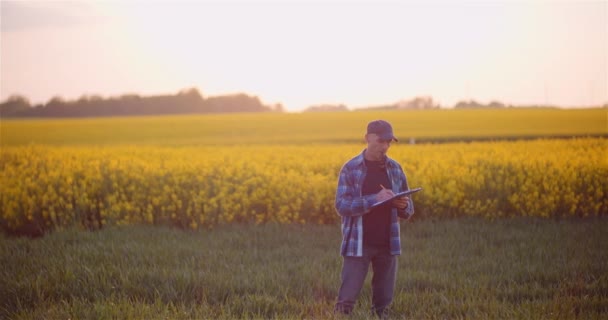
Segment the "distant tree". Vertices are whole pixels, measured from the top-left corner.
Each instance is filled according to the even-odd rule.
[[[62,97],[58,96],[54,96],[47,102],[46,106],[62,105],[65,104],[65,100]]]
[[[12,95],[4,102],[0,104],[0,117],[4,117],[17,116],[21,113],[31,110],[31,106],[28,99],[20,95]]]
[[[506,107],[503,103],[496,101],[492,101],[486,106],[489,108],[504,108]]]
[[[69,112],[68,105],[62,97],[58,96],[54,96],[39,110],[40,116],[62,117],[69,116]]]
[[[190,88],[182,91],[174,98],[175,102],[175,106],[174,112],[181,113],[199,113],[204,111],[205,105],[205,100],[199,90],[195,88]]]
[[[461,101],[457,103],[457,104],[453,107],[457,109],[470,108],[474,109],[487,108],[496,109],[500,108],[504,108],[507,106],[506,105],[500,102],[496,101],[491,101],[489,104],[485,105],[477,102],[473,100],[468,100],[470,101]]]
[[[258,97],[254,96],[250,96],[243,93],[236,94],[206,98],[206,110],[210,112],[260,112],[271,111],[271,108],[262,104]]]
[[[178,93],[178,95],[182,95],[196,97],[202,99],[203,99],[203,95],[200,93],[198,89],[193,87],[194,88],[190,88],[182,90]]]
[[[396,104],[392,104],[388,105],[379,105],[373,106],[361,107],[354,110],[361,111],[372,110],[376,111],[385,110],[394,110],[397,108]]]
[[[410,100],[401,100],[393,104],[373,106],[367,107],[359,108],[356,110],[411,110],[434,109],[439,109],[441,106],[433,101],[432,97],[428,96],[424,96],[420,97],[416,97]]]
[[[485,106],[473,100],[468,100],[470,101],[461,101],[457,103],[454,107],[455,109],[470,108],[481,108],[485,107]]]
[[[403,100],[396,103],[395,106],[396,109],[414,109],[418,110],[425,109],[436,109],[440,108],[439,104],[434,103],[432,97],[428,96],[422,97],[416,97],[410,100]]]
[[[141,99],[142,99],[139,95],[135,94],[124,94],[120,96],[120,100],[125,101],[137,101]]]
[[[272,111],[276,112],[280,112],[280,113],[284,112],[284,107],[281,103],[277,103],[272,107]]]
[[[349,110],[346,105],[342,104],[336,105],[326,104],[322,104],[324,105],[317,105],[311,106],[305,109],[304,112],[328,112],[345,111],[349,111]]]

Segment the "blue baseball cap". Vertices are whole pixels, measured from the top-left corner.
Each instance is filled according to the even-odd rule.
[[[367,135],[372,133],[377,135],[383,140],[392,141],[390,140],[398,141],[398,139],[394,136],[392,126],[387,121],[383,120],[376,120],[368,123],[367,130]]]

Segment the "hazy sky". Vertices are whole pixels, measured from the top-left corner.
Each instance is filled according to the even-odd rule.
[[[422,96],[432,96],[436,102],[448,107],[463,99],[474,99],[485,104],[495,99],[508,104],[550,104],[564,107],[597,105],[608,103],[608,2],[604,0],[576,1],[455,0],[451,1],[288,1],[158,2],[58,1],[7,1],[1,0],[0,99],[4,100],[12,94],[23,94],[33,103],[42,103],[57,95],[70,100],[85,95],[117,96],[128,93],[145,95],[175,93],[182,89],[196,87],[206,96],[240,92],[256,95],[266,104],[282,103],[286,109],[294,111],[316,104],[345,104],[351,108],[390,103]]]

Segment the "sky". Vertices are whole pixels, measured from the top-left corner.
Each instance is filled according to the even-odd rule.
[[[86,94],[107,97],[129,94],[149,95],[170,94],[194,87],[205,96],[242,93],[258,96],[266,105],[281,103],[287,111],[298,111],[313,105],[343,104],[351,108],[388,104],[428,95],[443,107],[450,107],[460,101],[472,99],[482,103],[497,101],[512,105],[552,105],[562,107],[586,107],[608,103],[608,1],[604,0],[531,0],[317,1],[0,1],[0,101],[16,94],[27,97],[32,104],[44,103],[56,96],[72,101]]]

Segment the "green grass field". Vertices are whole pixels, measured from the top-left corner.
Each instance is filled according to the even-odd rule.
[[[397,135],[406,143],[411,138],[421,141],[447,141],[487,139],[511,139],[545,137],[608,136],[608,109],[521,109],[513,108],[494,110],[444,110],[351,112],[284,114],[235,114],[101,118],[69,119],[3,119],[0,125],[0,144],[5,145],[42,144],[57,145],[125,144],[136,145],[198,145],[339,143],[361,142],[366,124],[373,119],[383,118],[391,122]]]
[[[255,318],[264,319],[333,319],[332,309],[338,285],[341,263],[339,226],[282,226],[270,224],[257,226],[231,225],[199,232],[186,232],[173,229],[136,226],[106,229],[96,232],[70,230],[54,233],[40,239],[0,238],[0,318],[24,319],[213,319]],[[608,219],[547,220],[527,218],[488,220],[463,218],[451,220],[424,220],[403,224],[404,252],[399,261],[399,270],[392,317],[414,319],[603,319],[608,318]],[[368,319],[370,304],[369,275],[353,319]]]

